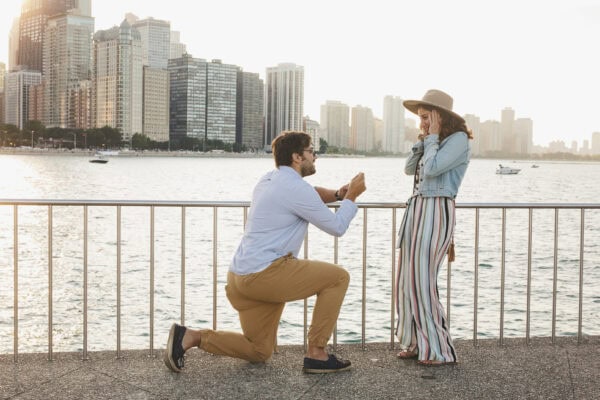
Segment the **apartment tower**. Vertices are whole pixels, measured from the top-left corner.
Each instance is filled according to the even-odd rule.
[[[349,106],[339,101],[326,101],[326,103],[320,107],[320,136],[326,141],[328,145],[340,148],[349,148],[350,127],[349,125],[350,111]]]
[[[265,140],[264,144],[266,148],[270,148],[272,140],[283,131],[288,130],[302,130],[302,124],[304,97],[304,67],[291,63],[281,63],[274,67],[270,67],[266,69],[265,103]]]
[[[134,133],[142,133],[143,107],[143,72],[141,38],[139,33],[125,19],[120,26],[97,32],[94,36],[93,59],[93,105],[94,115],[93,126],[98,127],[109,126],[121,130],[122,141],[130,141]]]
[[[79,102],[82,98],[90,98],[80,92],[88,90],[91,77],[92,36],[94,31],[94,19],[90,17],[71,14],[75,10],[48,18],[44,36],[43,54],[44,100],[43,124],[49,127],[90,129],[89,122],[81,118],[81,114],[86,112],[81,107],[87,110],[89,107]]]
[[[384,97],[383,122],[383,136],[381,145],[383,151],[395,154],[403,151],[405,138],[405,110],[400,97],[399,97],[389,95]]]

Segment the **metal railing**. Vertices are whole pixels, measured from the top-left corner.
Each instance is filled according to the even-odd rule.
[[[154,356],[155,269],[155,209],[164,207],[181,209],[181,223],[180,300],[181,304],[180,317],[181,324],[185,324],[186,276],[186,211],[191,208],[207,208],[213,210],[212,243],[213,329],[217,329],[217,285],[218,211],[224,208],[239,208],[243,210],[243,222],[246,223],[249,202],[154,201],[45,200],[0,199],[0,207],[12,207],[13,219],[13,350],[14,362],[18,360],[19,344],[19,209],[35,206],[47,207],[48,241],[48,359],[52,360],[53,356],[53,224],[54,209],[58,207],[81,207],[83,211],[83,298],[82,359],[88,359],[88,218],[88,212],[91,207],[114,207],[116,212],[116,356],[121,358],[121,313],[122,299],[121,294],[122,208],[141,207],[150,209],[149,302],[149,355]],[[506,255],[507,210],[519,209],[528,211],[527,246],[526,321],[525,336],[528,344],[530,339],[531,287],[533,212],[540,209],[554,210],[554,235],[552,309],[552,342],[555,342],[556,332],[559,210],[580,210],[579,239],[578,303],[578,343],[583,339],[582,328],[586,210],[600,210],[600,204],[568,204],[548,203],[542,204],[520,203],[457,203],[457,209],[474,210],[473,233],[474,248],[473,261],[473,343],[477,345],[478,336],[480,211],[484,209],[501,209],[500,309],[499,314],[499,344],[503,345],[504,335]],[[390,328],[395,325],[394,283],[396,274],[396,238],[398,226],[398,209],[406,208],[404,203],[357,203],[363,214],[362,235],[361,341],[364,349],[366,341],[367,267],[369,258],[368,251],[368,226],[369,210],[390,210],[389,243],[391,253],[389,282],[391,291],[390,312]],[[450,323],[452,279],[452,263],[448,263],[446,283],[447,318]],[[304,343],[306,347],[308,303],[304,300]],[[334,263],[338,263],[338,239],[334,238]],[[309,243],[307,234],[304,245],[304,257],[308,258]],[[390,346],[394,347],[395,336],[393,327],[390,331]],[[333,339],[334,347],[337,343],[337,330]],[[6,277],[0,277],[0,288],[3,281]],[[333,209],[339,204],[331,204]]]

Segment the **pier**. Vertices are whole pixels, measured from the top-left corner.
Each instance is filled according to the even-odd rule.
[[[398,360],[388,343],[369,343],[363,351],[360,345],[338,345],[337,353],[353,362],[352,370],[333,374],[309,375],[302,372],[303,346],[281,346],[267,363],[253,364],[241,360],[211,355],[196,349],[190,350],[186,357],[186,367],[181,374],[172,373],[163,363],[161,348],[153,358],[145,351],[124,351],[119,359],[114,351],[88,353],[88,360],[82,360],[81,353],[55,353],[52,361],[47,361],[47,354],[21,354],[17,364],[10,355],[0,355],[0,398],[5,399],[267,399],[560,399],[600,399],[600,337],[587,337],[580,343],[574,338],[560,338],[552,345],[550,338],[533,338],[528,346],[523,339],[506,339],[501,347],[497,340],[479,340],[476,347],[471,340],[456,340],[459,363],[454,366],[428,367],[417,365],[414,360]]]
[[[444,288],[449,320],[452,314],[452,329],[464,333],[455,343],[459,360],[456,366],[422,367],[413,360],[399,360],[392,330],[395,320],[392,283],[395,272],[395,236],[402,203],[361,203],[362,222],[352,233],[354,246],[363,250],[351,268],[358,284],[344,309],[354,318],[353,336],[348,339],[348,319],[341,324],[347,335],[331,338],[334,353],[353,362],[352,370],[335,374],[308,375],[301,372],[310,303],[297,308],[293,321],[304,321],[303,334],[297,341],[282,343],[268,363],[253,364],[237,359],[210,355],[196,349],[188,352],[185,371],[175,375],[164,366],[162,358],[166,340],[165,312],[175,322],[194,321],[192,309],[185,307],[187,299],[195,299],[190,282],[198,270],[187,258],[196,232],[190,229],[195,209],[212,212],[213,222],[202,227],[211,267],[202,271],[209,281],[202,301],[207,328],[240,329],[226,324],[231,307],[218,307],[222,289],[217,274],[227,270],[219,262],[219,217],[235,209],[240,221],[233,229],[241,230],[250,203],[244,202],[98,201],[80,200],[0,200],[12,218],[3,247],[9,261],[0,280],[6,307],[0,331],[0,399],[428,399],[600,399],[600,339],[597,328],[597,252],[589,243],[596,242],[595,216],[600,204],[458,204],[459,209],[474,212],[473,227],[467,234],[474,244],[469,255],[469,246],[464,246],[460,265],[448,265]],[[131,346],[131,328],[129,307],[136,299],[123,284],[128,262],[120,257],[131,244],[122,240],[127,227],[120,213],[140,209],[135,230],[146,236],[140,252],[150,257],[140,270],[142,314],[146,313],[141,340]],[[165,279],[156,277],[155,247],[167,233],[155,229],[162,219],[154,216],[164,209],[172,209],[181,217],[168,220],[181,232],[167,249],[178,249],[169,290],[171,303],[157,307],[156,303],[167,296],[156,288]],[[90,263],[88,257],[95,220],[109,225],[104,240],[114,250],[96,274],[113,277],[104,292],[88,295]],[[385,247],[381,279],[390,284],[376,291],[367,289],[376,269],[366,267],[382,255],[372,249],[378,238],[367,231],[367,221],[376,226],[383,213],[389,214],[390,232],[383,232]],[[517,277],[508,262],[507,221],[516,217],[506,211],[522,210],[525,238]],[[533,260],[533,215],[549,210],[548,231],[535,237],[551,244],[545,267],[536,271]],[[479,237],[497,236],[493,245],[501,254],[493,279],[485,281],[479,259]],[[65,223],[76,236],[68,245],[82,252],[63,266],[66,245],[60,230]],[[373,323],[374,311],[367,312],[367,303],[376,300],[379,292],[390,321]],[[21,228],[32,220],[47,233],[42,241],[28,240]],[[568,239],[578,256],[570,261],[566,271],[564,258],[559,258],[559,244]],[[62,295],[76,299],[77,318],[65,317]],[[572,212],[568,226],[569,237],[559,236],[559,214]],[[31,260],[22,249],[35,253],[38,245],[47,249],[47,259]],[[31,291],[25,272],[39,278],[38,296],[27,296]],[[302,256],[307,258],[309,249],[319,248],[316,234],[306,241]],[[333,253],[335,263],[343,246],[335,241],[322,246]],[[115,210],[108,218],[96,219],[91,212],[104,208]],[[499,211],[491,222],[498,230],[486,228],[487,208]],[[95,299],[107,299],[108,311],[99,312]],[[81,282],[74,290],[65,291],[64,281]],[[58,334],[77,326],[72,335]],[[542,320],[543,330],[531,327]],[[522,294],[511,291],[519,284]],[[493,288],[493,296],[482,293]],[[540,279],[547,283],[539,290]],[[32,310],[42,311],[31,318]],[[460,281],[461,274],[470,278]]]

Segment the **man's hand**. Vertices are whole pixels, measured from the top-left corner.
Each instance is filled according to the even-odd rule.
[[[337,194],[339,198],[344,199],[348,191],[349,184],[346,184],[344,185],[338,189]]]
[[[362,172],[353,177],[348,186],[346,194],[344,198],[355,202],[357,197],[365,191],[366,189],[364,173]]]

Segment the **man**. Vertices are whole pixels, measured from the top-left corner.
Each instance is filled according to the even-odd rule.
[[[308,349],[304,359],[304,373],[326,373],[349,369],[351,363],[328,354],[325,348],[334,328],[349,282],[349,273],[339,266],[323,262],[296,259],[310,222],[331,235],[342,236],[357,212],[356,198],[366,190],[364,176],[361,172],[338,190],[313,187],[302,178],[315,173],[316,155],[309,135],[303,132],[286,131],[271,142],[276,169],[263,176],[255,187],[244,235],[232,261],[227,277],[226,294],[233,307],[238,311],[243,334],[228,331],[194,330],[175,324],[171,326],[164,358],[166,366],[174,372],[180,372],[184,365],[184,352],[196,346],[210,353],[234,357],[254,362],[264,362],[272,356],[280,318],[286,302],[302,299],[317,295],[311,326],[308,335]],[[324,204],[343,199],[337,212],[333,212]]]

